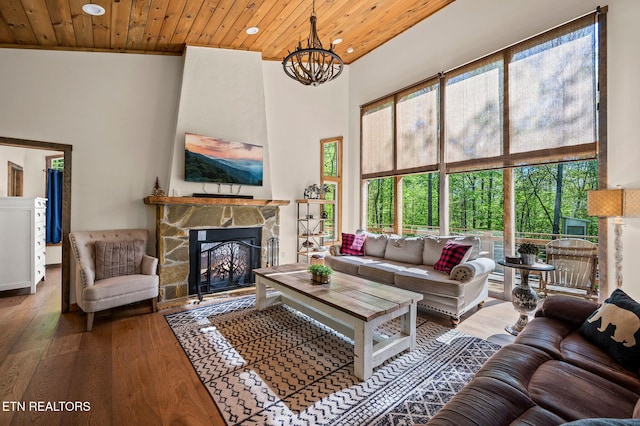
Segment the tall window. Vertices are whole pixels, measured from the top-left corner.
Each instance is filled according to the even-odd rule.
[[[595,120],[596,116],[596,27],[593,23],[593,18],[577,20],[559,30],[537,37],[514,48],[509,66],[509,98],[510,152],[517,153],[545,150],[557,150],[563,147],[577,147],[593,143],[597,140]],[[593,155],[584,153],[588,157]]]
[[[437,80],[433,80],[400,93],[396,97],[397,101],[396,106],[396,136],[398,148],[396,167],[398,173],[417,170],[435,170],[439,157],[438,128],[439,106],[439,85]]]
[[[362,175],[375,175],[381,173],[393,173],[395,157],[394,152],[394,105],[393,98],[389,98],[372,104],[363,108],[361,121],[362,123],[362,142],[361,146],[362,164]]]
[[[504,230],[503,219],[503,174],[501,170],[488,170],[484,171],[451,174],[449,184],[449,213],[451,232],[464,233],[468,231],[500,231]]]
[[[439,234],[439,176],[437,172],[426,173],[404,176],[402,179],[402,211],[403,229],[405,234],[420,235]]]
[[[520,167],[515,170],[515,219],[516,231],[521,238],[548,240],[555,237],[579,236],[589,238],[597,235],[597,218],[587,215],[587,191],[597,189],[598,184],[597,161],[577,161],[573,162]]]
[[[341,238],[342,195],[342,137],[326,139],[321,140],[321,183],[328,188],[324,195],[325,199],[337,201],[336,203],[323,205],[323,214],[328,219],[325,225],[325,231],[331,233],[332,237],[327,239],[335,241]]]
[[[446,75],[445,97],[445,139],[446,161],[450,163],[490,158],[499,156],[503,152],[502,135],[502,125],[504,92],[503,87],[504,74],[502,58],[498,55],[476,62]]]
[[[471,233],[484,237],[494,259],[503,258],[505,247],[530,239],[541,245],[550,239],[570,235],[594,236],[597,229],[597,220],[586,216],[586,191],[597,188],[598,176],[597,152],[599,141],[598,116],[603,113],[598,107],[598,101],[606,103],[606,93],[598,93],[598,75],[607,76],[599,49],[599,38],[607,27],[596,24],[606,14],[598,11],[475,61],[384,97],[361,108],[361,179],[366,183],[367,225],[371,230],[399,229],[410,235],[437,230],[440,234]],[[438,192],[444,188],[448,188],[446,195]]]
[[[379,178],[366,181],[367,203],[367,230],[371,232],[391,232],[394,228],[395,219],[394,211],[395,201],[394,178]]]

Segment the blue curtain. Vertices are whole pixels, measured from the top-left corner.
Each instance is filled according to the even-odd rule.
[[[63,172],[57,170],[49,169],[47,171],[47,205],[46,214],[47,218],[46,225],[46,243],[50,243],[55,244],[61,242],[62,236],[61,215],[62,217],[62,198],[63,176]]]

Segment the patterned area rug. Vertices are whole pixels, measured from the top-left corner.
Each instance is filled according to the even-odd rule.
[[[396,356],[374,370],[373,376],[363,383],[353,375],[353,341],[294,309],[279,304],[263,311],[254,310],[254,296],[169,314],[165,316],[200,378],[220,410],[227,423],[233,425],[404,425],[425,422],[468,382],[485,361],[498,349],[497,345],[430,322],[418,315],[416,350]],[[391,321],[377,331],[383,335],[389,335],[399,328],[399,321]]]

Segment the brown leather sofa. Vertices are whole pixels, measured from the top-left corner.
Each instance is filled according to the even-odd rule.
[[[428,423],[428,425],[485,425],[489,426],[523,424],[530,425],[557,425],[582,419],[627,419],[624,424],[640,424],[640,377],[638,373],[625,369],[599,348],[588,341],[579,333],[578,328],[598,307],[596,303],[583,299],[560,295],[547,297],[529,323],[512,344],[503,347],[480,369],[472,381],[449,401]]]

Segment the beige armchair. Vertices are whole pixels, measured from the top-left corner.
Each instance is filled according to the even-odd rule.
[[[156,273],[158,263],[158,259],[145,254],[149,231],[143,229],[133,230],[73,231],[69,236],[76,263],[76,281],[75,285],[77,305],[87,314],[87,331],[91,331],[95,312],[145,300],[151,300],[153,312],[157,311],[157,299],[159,291],[159,279]]]

